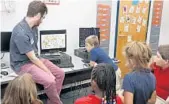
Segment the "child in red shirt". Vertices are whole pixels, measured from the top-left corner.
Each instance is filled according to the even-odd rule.
[[[113,103],[118,104],[122,104],[122,102],[120,98],[121,97],[116,96],[116,77],[115,72],[112,66],[113,65],[105,64],[99,64],[92,70],[91,79],[91,86],[93,90],[96,93],[92,95],[88,95],[87,97],[83,97],[76,100],[74,104],[115,104]]]
[[[153,68],[154,74],[156,77],[156,91],[158,96],[165,100],[169,99],[169,45],[161,45],[158,50],[156,58],[155,56],[152,61],[154,62],[151,65],[152,70]]]

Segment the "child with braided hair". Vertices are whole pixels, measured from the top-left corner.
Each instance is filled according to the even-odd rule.
[[[122,104],[122,102],[120,98],[121,97],[116,96],[116,78],[115,71],[112,66],[113,65],[109,64],[108,64],[103,63],[99,64],[95,67],[94,68],[92,71],[91,76],[91,84],[92,90],[93,90],[95,94],[91,95],[86,96],[88,97],[83,97],[76,100],[74,104]]]

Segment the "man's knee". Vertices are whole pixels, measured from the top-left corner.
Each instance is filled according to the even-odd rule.
[[[63,69],[59,69],[59,71],[58,72],[61,79],[64,79],[65,75],[65,73]]]
[[[61,74],[64,78],[65,77],[65,73],[63,69],[61,69]]]

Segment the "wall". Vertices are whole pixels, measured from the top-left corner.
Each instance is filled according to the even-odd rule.
[[[168,0],[164,0],[163,7],[162,17],[161,26],[160,35],[159,44],[169,44],[169,21],[168,23],[169,19],[169,10],[168,12],[169,8],[169,1]]]
[[[114,50],[115,46],[115,42],[116,28],[116,22],[117,8],[117,1],[119,0],[113,0],[112,3],[111,17],[111,24],[110,37],[109,51],[109,55],[110,57],[114,57],[114,52],[115,48]]]
[[[161,21],[161,27],[160,32],[159,45],[165,44],[169,44],[169,25],[168,21],[169,17],[169,11],[168,13],[169,8],[168,4],[169,6],[169,1],[167,0],[162,0],[164,1],[163,4],[162,16]],[[150,33],[152,18],[152,13],[153,3],[152,1],[151,10],[151,11],[149,19],[149,27],[147,37],[147,43],[149,43],[150,37]]]
[[[53,30],[66,29],[67,31],[67,52],[72,54],[74,51],[74,49],[79,47],[79,27],[95,27],[96,25],[96,0],[60,0],[60,5],[48,5],[48,14],[41,25],[40,24],[39,30],[48,30],[55,29]],[[1,31],[12,31],[13,27],[26,15],[27,8],[30,1],[33,1],[31,0],[15,0],[16,2],[16,11],[13,13],[9,13],[1,12]],[[4,55],[7,57],[8,57],[8,55]]]

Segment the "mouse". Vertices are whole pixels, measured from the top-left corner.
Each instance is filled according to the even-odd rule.
[[[1,67],[5,67],[7,65],[5,63],[1,63]]]
[[[8,74],[8,72],[6,71],[1,71],[1,74],[5,76],[9,75]]]

